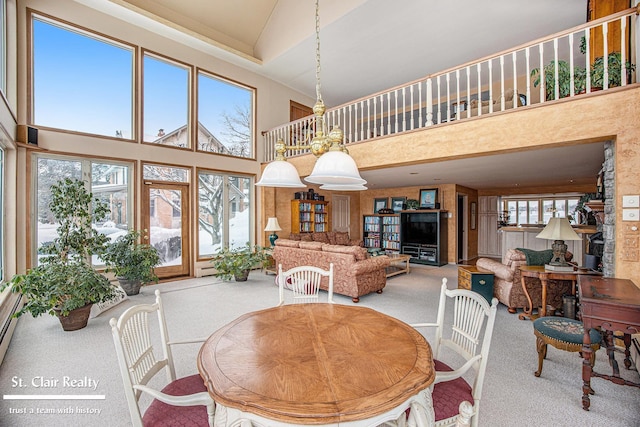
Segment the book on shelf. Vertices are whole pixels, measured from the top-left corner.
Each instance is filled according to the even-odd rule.
[[[570,264],[564,265],[555,265],[545,264],[545,270],[549,271],[566,272],[573,272],[574,270],[574,266]]]

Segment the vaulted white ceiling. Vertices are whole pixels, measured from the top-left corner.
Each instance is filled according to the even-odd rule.
[[[324,103],[331,107],[465,63],[586,22],[587,0],[430,0],[320,0],[321,78]],[[191,45],[227,61],[266,76],[315,99],[315,0],[75,0],[81,3],[144,26],[153,31],[183,39]],[[422,166],[407,166],[399,169],[362,172],[363,176],[378,188],[407,185],[438,184],[433,179],[481,188],[493,187],[515,173],[522,178],[519,185],[543,184],[542,177],[551,184],[595,175],[603,162],[602,144],[588,145],[436,163]],[[569,168],[565,159],[573,159]]]

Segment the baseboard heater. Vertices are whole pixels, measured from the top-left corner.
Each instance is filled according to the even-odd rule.
[[[216,270],[213,266],[207,266],[205,267],[200,267],[196,268],[195,277],[203,277],[210,276],[215,274]]]

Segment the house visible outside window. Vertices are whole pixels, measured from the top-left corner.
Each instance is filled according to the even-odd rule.
[[[109,162],[59,156],[52,156],[36,154],[34,160],[34,174],[33,179],[36,189],[33,202],[36,207],[36,223],[34,229],[36,230],[32,253],[37,253],[37,249],[44,243],[51,241],[57,236],[57,224],[49,209],[51,198],[50,187],[65,178],[82,179],[86,184],[88,189],[94,196],[106,202],[111,212],[107,218],[93,224],[98,231],[108,236],[113,240],[127,231],[133,217],[133,189],[131,183],[132,165],[125,163]],[[93,265],[102,265],[101,259],[94,257]]]
[[[184,148],[190,148],[189,127],[189,91],[191,75],[191,67],[145,52],[143,59],[143,141],[156,144]]]
[[[249,158],[254,158],[254,108],[255,90],[203,72],[198,71],[198,119],[197,150]]]
[[[31,19],[33,36],[32,79],[33,108],[31,112],[33,123],[39,126],[127,139],[133,139],[133,78],[134,50],[132,46],[33,14]],[[65,108],[60,108],[60,99],[65,99]]]
[[[509,224],[521,226],[530,225],[547,224],[552,217],[567,217],[572,224],[576,224],[574,212],[578,203],[579,197],[561,197],[555,198],[545,197],[534,199],[529,197],[521,199],[509,197],[503,197],[503,202],[504,210],[509,212]]]
[[[251,201],[252,178],[204,171],[198,171],[198,258],[209,258],[219,249],[224,246],[233,247],[243,246],[251,240]]]

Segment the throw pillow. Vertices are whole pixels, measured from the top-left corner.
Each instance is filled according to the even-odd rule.
[[[336,237],[335,235],[337,245],[349,245],[349,236],[348,232],[336,232]]]
[[[330,231],[331,232],[326,232],[329,242],[329,244],[333,245],[337,244],[336,241],[336,232]]]
[[[309,242],[313,241],[312,237],[310,233],[301,233],[300,236],[300,241]]]
[[[524,248],[515,248],[524,253],[527,261],[527,265],[538,266],[544,265],[550,262],[553,256],[553,251],[554,250],[550,249],[539,251],[532,250]]]
[[[301,237],[299,233],[290,233],[289,238],[291,240],[301,241]]]
[[[326,243],[330,243],[328,237],[325,232],[314,232],[310,235],[312,235],[312,240],[318,242]]]

